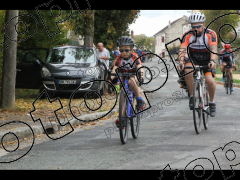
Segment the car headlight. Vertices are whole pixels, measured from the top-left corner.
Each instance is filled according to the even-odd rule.
[[[51,74],[49,70],[45,67],[43,67],[41,71],[43,77],[51,77]]]
[[[94,76],[96,74],[97,70],[95,67],[92,67],[87,69],[85,74],[87,75],[85,76]]]

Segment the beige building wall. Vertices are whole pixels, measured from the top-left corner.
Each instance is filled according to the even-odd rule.
[[[162,53],[162,50],[166,49],[165,48],[165,33],[163,32],[161,33],[160,33],[156,36],[155,40],[156,38],[155,43],[155,54],[159,55],[161,58],[160,53]],[[164,38],[164,42],[162,42],[162,35]]]

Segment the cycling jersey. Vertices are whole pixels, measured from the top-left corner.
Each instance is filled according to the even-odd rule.
[[[208,50],[211,45],[217,45],[217,38],[216,34],[213,30],[207,29],[204,37],[204,30],[206,29],[205,27],[200,37],[198,37],[194,36],[192,30],[190,33],[190,30],[186,32],[185,33],[183,36],[181,45],[187,46],[189,47],[188,50],[190,56],[193,61],[197,62],[197,64],[201,65],[205,65],[209,63],[211,55],[210,57],[210,53],[211,54]],[[203,38],[205,38],[205,44],[204,45],[204,41]],[[208,49],[204,46],[206,45],[208,47]]]
[[[229,61],[233,63],[234,64],[235,64],[234,55],[231,48],[228,53],[227,51],[226,53],[225,49],[222,49],[220,52],[221,56],[220,54],[220,65],[222,65],[223,60],[225,62],[229,62]]]
[[[117,58],[116,58],[114,66],[121,67],[119,66],[123,66],[125,67],[123,67],[121,68],[121,72],[132,72],[137,70],[137,67],[136,66],[140,64],[141,64],[141,63],[137,56],[133,54],[131,54],[131,58],[128,60],[124,60],[120,54]],[[129,63],[134,65],[132,67],[128,64]],[[126,65],[127,63],[128,65],[124,66],[125,65],[125,63]],[[135,60],[135,63],[133,64],[133,63]]]

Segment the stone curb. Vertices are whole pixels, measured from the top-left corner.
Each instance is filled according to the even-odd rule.
[[[28,128],[30,127],[19,127],[14,130],[9,130],[0,132],[0,143],[2,146],[1,142],[6,143],[12,142],[16,140],[16,137],[12,135],[11,136],[7,135],[5,136],[3,140],[2,139],[3,136],[7,133],[11,132],[13,133],[20,139],[31,137],[33,136],[32,133],[31,129]],[[44,126],[47,132],[50,128],[53,132],[64,130],[68,125],[63,127],[59,123],[53,122],[52,123],[48,123],[44,124]],[[99,112],[91,114],[82,115],[81,117],[81,120],[85,120],[85,121],[93,119],[96,119],[102,117],[105,113],[106,115],[106,111],[102,112]],[[38,135],[45,134],[45,132],[42,126],[40,125],[33,125],[35,126],[31,126],[35,136]],[[62,125],[67,123],[68,122],[73,126],[75,126],[83,123],[80,121],[76,119],[73,119],[66,122],[65,120],[60,120],[60,122]],[[118,108],[114,108],[107,116],[107,117],[114,113],[118,112]],[[79,118],[80,120],[80,117],[78,117]]]
[[[240,88],[240,84],[233,83],[233,87],[236,87]],[[218,84],[223,85],[224,83],[220,81],[214,81]]]
[[[26,124],[26,127],[19,127],[14,130],[1,131],[0,134],[0,145],[2,145],[1,142],[3,143],[7,143],[12,142],[16,140],[16,137],[12,135],[10,137],[9,135],[3,136],[7,133],[11,132],[15,134],[18,138],[18,139],[22,139],[30,137],[30,139],[33,135],[31,130]],[[72,119],[66,122],[65,120],[60,120],[61,126],[59,123],[53,122],[44,124],[46,131],[51,130],[49,131],[55,132],[64,130],[66,127],[70,127],[69,125],[63,126],[65,124],[69,122],[72,126],[75,126],[83,123],[83,122],[76,119]],[[93,119],[97,119],[103,116],[106,112],[105,110],[104,112],[100,112],[89,114],[84,115],[77,117],[80,119],[84,121],[92,120]],[[42,126],[40,125],[33,125],[35,126],[31,126],[35,136],[38,135],[45,134],[45,132]],[[118,112],[118,107],[114,109],[107,115],[107,117],[111,116],[111,114]],[[140,92],[144,92],[143,91],[140,86]],[[4,138],[2,141],[2,137],[4,136]],[[145,99],[144,95],[143,98]]]

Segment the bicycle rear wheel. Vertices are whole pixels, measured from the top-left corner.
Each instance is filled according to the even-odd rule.
[[[123,88],[120,92],[119,109],[119,129],[120,137],[122,144],[125,144],[127,142],[128,136],[128,117],[127,119],[128,113],[128,109],[127,105],[128,107],[127,96],[126,98]],[[124,117],[125,121],[122,120]],[[123,115],[124,113],[125,110],[125,115]],[[123,102],[123,98],[125,99]]]
[[[193,100],[193,113],[194,125],[196,133],[199,134],[201,132],[202,120],[202,106],[203,108],[202,100],[200,94],[200,83],[199,81],[195,81],[194,83]]]
[[[131,128],[132,136],[135,140],[137,138],[139,133],[140,119],[140,114],[136,114],[138,115],[133,115],[133,118],[132,116],[130,120],[131,124]],[[137,101],[136,98],[133,98],[133,106],[136,113],[138,113],[138,110],[136,106],[137,105]]]
[[[202,113],[203,117],[203,122],[205,130],[209,129],[208,128],[209,118],[210,111],[209,104],[209,94],[207,89],[207,85],[205,83],[203,95],[204,97],[204,103],[205,103],[204,107],[206,107],[206,108],[205,112]]]

